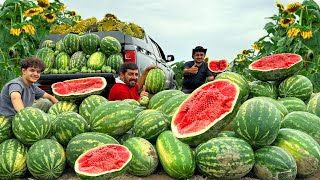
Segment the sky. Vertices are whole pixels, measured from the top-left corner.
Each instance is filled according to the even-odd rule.
[[[144,0],[59,0],[66,5],[68,10],[75,10],[83,19],[93,17],[101,20],[106,13],[111,13],[115,15],[122,21],[129,22],[133,22],[144,28],[145,32],[155,40],[162,48],[166,55],[174,55],[177,61],[183,60],[186,61],[192,60],[191,52],[194,47],[199,45],[207,48],[207,55],[211,60],[226,59],[230,62],[243,50],[250,48],[254,42],[266,34],[266,31],[263,29],[265,24],[271,21],[266,17],[270,17],[278,12],[275,0],[196,0],[160,0],[158,1]],[[278,0],[286,8],[287,4],[295,2],[304,2],[301,0]],[[314,1],[320,5],[320,0]],[[5,0],[0,0],[1,5]]]

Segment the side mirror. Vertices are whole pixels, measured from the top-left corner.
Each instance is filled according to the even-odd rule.
[[[170,62],[175,60],[174,55],[167,55],[167,60],[165,61]]]

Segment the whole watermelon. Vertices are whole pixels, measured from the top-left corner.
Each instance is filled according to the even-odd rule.
[[[89,122],[91,113],[100,105],[109,101],[104,97],[99,95],[90,95],[82,101],[79,107],[79,114],[88,122]]]
[[[146,91],[152,94],[154,94],[163,90],[165,85],[166,79],[166,77],[164,71],[159,68],[155,68],[157,69],[151,69],[148,73],[145,80]]]
[[[102,38],[100,42],[100,47],[101,51],[107,55],[108,56],[113,55],[111,54],[116,54],[121,52],[121,45],[119,41],[115,38],[111,36],[107,36],[103,38]]]
[[[12,125],[11,120],[7,117],[0,115],[0,143],[1,143],[6,140],[11,138],[12,136]]]
[[[57,69],[67,69],[65,68],[69,67],[70,62],[70,58],[69,54],[65,53],[66,52],[62,52],[60,53],[56,56],[55,61],[54,67]]]
[[[52,68],[54,64],[54,59],[55,59],[54,55],[54,51],[50,48],[49,47],[45,47],[37,51],[36,56],[39,57],[45,64],[47,69],[48,68]]]
[[[80,36],[79,36],[76,34],[67,34],[63,39],[64,48],[65,52],[71,55],[72,54],[76,52],[77,51],[79,51],[80,47]]]
[[[101,52],[96,52],[92,54],[87,61],[87,66],[89,69],[96,70],[101,70],[102,68],[106,63],[107,58],[105,54]]]
[[[119,54],[113,54],[108,57],[106,63],[107,66],[109,66],[117,72],[121,71],[120,70],[121,63],[122,65],[123,63],[123,59],[122,55],[118,53]]]
[[[76,52],[71,56],[69,64],[69,69],[71,69],[75,68],[79,70],[84,66],[86,66],[87,62],[86,54],[85,53],[81,51],[78,51]]]
[[[100,37],[98,35],[91,33],[87,33],[89,34],[84,34],[86,35],[81,36],[80,43],[81,48],[83,51],[85,53],[89,55],[94,54],[92,53],[96,52],[100,45]]]

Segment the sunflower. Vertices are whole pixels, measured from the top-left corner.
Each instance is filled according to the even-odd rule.
[[[302,6],[303,5],[298,2],[294,2],[296,3],[288,4],[287,7],[286,11],[289,13],[293,13],[297,11],[298,9],[302,7]]]
[[[51,26],[49,33],[52,34],[66,34],[70,32],[72,28],[69,24],[62,24],[60,25],[55,25]]]
[[[97,21],[98,20],[94,17],[91,17],[93,18],[89,18],[84,20],[79,21],[73,28],[72,26],[72,32],[76,33],[87,32],[89,27],[95,25],[96,25]]]
[[[35,15],[39,15],[38,14],[43,12],[43,10],[40,6],[39,8],[31,8],[27,10],[24,12],[24,16],[31,17]]]
[[[209,61],[209,57],[205,57],[204,60],[204,62],[208,62]]]
[[[236,59],[234,60],[239,64],[240,64],[246,61],[246,58],[244,56],[240,56]]]
[[[70,11],[69,14],[69,16],[76,16],[78,14],[74,11]]]
[[[49,8],[50,6],[49,0],[37,0],[39,6],[43,8]]]
[[[295,37],[300,35],[301,31],[300,28],[295,27],[291,27],[293,28],[290,28],[287,34],[289,38],[291,37]]]
[[[110,18],[105,18],[102,20],[98,22],[98,30],[101,31],[113,31],[118,29],[118,28],[122,29],[122,25],[121,27],[120,25],[114,18],[108,17]]]
[[[290,25],[294,23],[295,19],[296,18],[284,18],[280,19],[280,23],[279,21],[280,25],[284,28],[286,28]]]
[[[278,1],[276,1],[276,5],[279,9],[280,11],[284,11],[284,8],[283,4],[278,3]]]
[[[228,71],[231,67],[231,64],[229,62],[227,65],[227,66]]]
[[[301,31],[301,35],[303,39],[307,39],[312,37],[312,31],[310,30],[306,31]]]
[[[27,25],[23,25],[21,29],[22,29],[22,32],[25,32],[29,34],[35,34],[35,29],[33,25],[31,24],[25,24]]]
[[[241,53],[241,54],[246,56],[250,54],[248,50],[243,50]]]
[[[260,43],[256,42],[252,45],[252,48],[256,50],[260,50],[264,48],[263,47]]]
[[[59,8],[55,9],[58,11],[64,11],[66,8],[66,6],[62,4]]]
[[[10,35],[11,34],[15,36],[19,36],[21,34],[22,30],[21,28],[11,27],[10,31]]]
[[[56,19],[56,15],[53,13],[43,13],[41,14],[44,19],[48,22],[51,23],[55,21]]]

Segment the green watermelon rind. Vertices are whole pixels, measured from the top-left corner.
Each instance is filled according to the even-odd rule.
[[[283,81],[280,84],[278,89],[279,91],[279,95],[281,98],[286,97],[296,97],[304,101],[309,100],[313,91],[313,85],[311,81],[306,77],[302,75],[294,75],[292,76],[287,78]]]
[[[151,69],[148,73],[146,77],[145,82],[146,90],[148,93],[155,94],[158,92],[162,91],[164,88],[166,79],[164,71],[159,68],[155,68],[157,69]]]

